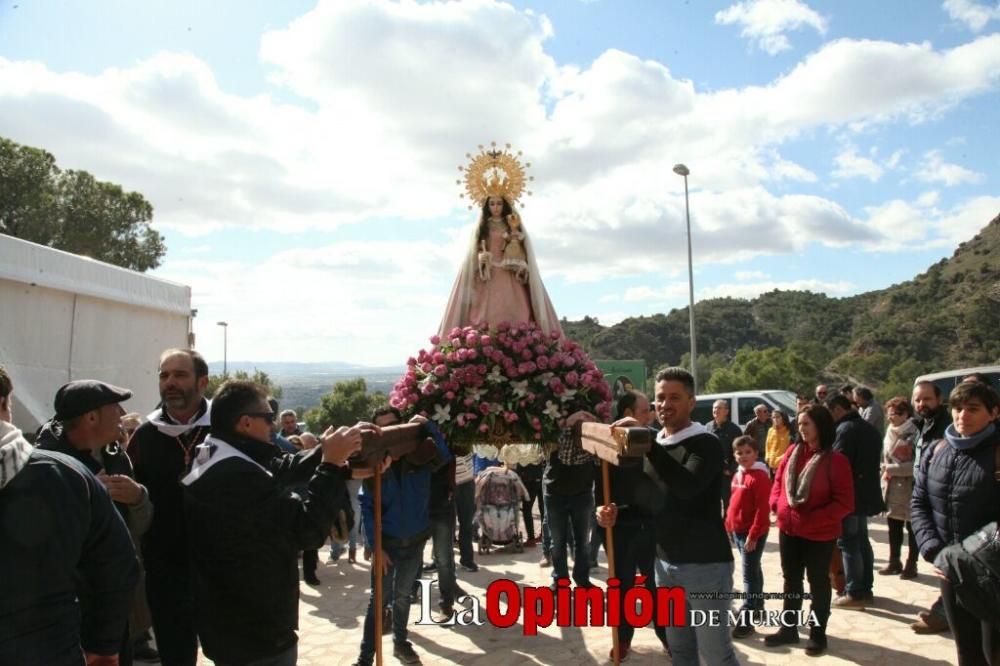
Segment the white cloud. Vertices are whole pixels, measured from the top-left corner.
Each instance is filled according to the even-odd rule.
[[[726,283],[712,286],[704,289],[696,289],[697,299],[719,298],[726,297],[752,299],[762,294],[776,290],[789,291],[810,291],[835,296],[848,295],[856,290],[855,284],[845,281],[830,282],[814,279],[802,279],[798,280]]]
[[[991,21],[1000,19],[1000,2],[993,6],[976,2],[972,0],[944,0],[942,7],[947,13],[951,19],[965,23],[968,28],[974,32],[979,32]]]
[[[858,155],[855,146],[848,146],[833,159],[837,167],[832,173],[833,177],[844,179],[859,177],[864,177],[876,183],[883,175],[883,168],[872,159]]]
[[[959,242],[966,241],[979,232],[993,219],[1000,213],[1000,196],[980,196],[971,198],[936,217],[935,223],[939,236],[937,244],[944,247],[952,247]]]
[[[965,168],[959,165],[945,162],[939,150],[932,150],[924,154],[924,161],[915,173],[916,177],[923,182],[934,183],[940,183],[948,187],[969,183],[979,183],[985,181],[985,175]]]
[[[326,0],[290,24],[263,37],[259,54],[272,86],[252,97],[224,91],[205,62],[189,54],[161,53],[140,62],[94,74],[55,71],[42,64],[0,59],[0,116],[5,137],[54,152],[62,167],[82,168],[144,194],[155,205],[157,226],[199,235],[220,229],[328,232],[374,219],[427,229],[422,240],[448,251],[408,257],[426,271],[401,273],[430,295],[419,303],[432,313],[398,305],[415,323],[384,344],[396,351],[413,328],[437,323],[465,238],[453,222],[474,219],[459,200],[455,166],[480,142],[512,140],[533,161],[534,192],[523,212],[545,279],[592,284],[613,277],[656,275],[666,282],[687,271],[683,182],[670,168],[683,160],[690,168],[693,249],[698,263],[733,263],[765,253],[788,253],[817,242],[836,247],[880,245],[884,233],[834,199],[791,190],[820,180],[809,168],[781,156],[778,149],[806,135],[837,132],[853,124],[872,126],[918,121],[996,88],[1000,77],[1000,35],[985,35],[951,49],[846,38],[825,44],[786,73],[762,85],[704,91],[663,64],[611,49],[585,64],[562,66],[545,49],[554,29],[545,17],[486,0],[450,3]],[[330,278],[376,303],[394,303],[402,282],[364,281],[363,268],[308,254],[266,259],[263,273],[282,286],[279,294],[306,293],[293,312],[312,312]],[[251,330],[253,292],[231,275],[201,272],[168,254],[165,272],[196,287],[196,305],[208,322],[212,309],[237,302],[246,310],[244,330]],[[817,18],[791,23],[780,13],[746,21],[762,37],[806,26],[820,30]],[[335,307],[378,328],[359,303],[337,295]],[[358,256],[408,249],[374,243],[337,249]],[[902,151],[884,159],[855,155],[884,170],[898,167]],[[910,219],[897,207],[877,218],[896,225]],[[740,3],[748,17],[769,3]],[[274,356],[261,342],[258,358]],[[378,315],[396,321],[388,305]],[[353,343],[365,350],[363,332]]]
[[[747,0],[735,4],[715,14],[715,22],[724,25],[741,24],[741,36],[756,41],[759,48],[772,55],[792,48],[785,33],[806,26],[812,27],[821,35],[825,34],[827,29],[827,20],[800,0]]]
[[[741,282],[753,280],[763,280],[769,278],[769,275],[760,271],[738,271],[734,273],[734,278]]]
[[[917,198],[916,202],[918,206],[928,208],[936,206],[940,201],[940,196],[939,192],[935,190],[931,190],[923,193]]]

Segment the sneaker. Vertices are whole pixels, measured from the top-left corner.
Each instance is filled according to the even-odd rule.
[[[539,566],[544,567],[552,567],[552,562],[550,555],[545,555],[539,563]]]
[[[417,664],[421,663],[420,657],[414,650],[411,643],[408,641],[403,642],[394,642],[393,647],[393,656],[403,663],[406,664]]]
[[[740,639],[745,638],[755,633],[755,627],[751,624],[742,624],[735,627],[732,632],[732,637],[735,639]]]
[[[619,662],[623,662],[627,660],[629,655],[630,649],[630,644],[622,642],[618,645],[619,653]],[[613,646],[609,652],[609,660],[614,662],[614,648]]]
[[[833,604],[834,607],[844,609],[858,609],[863,610],[867,604],[866,598],[853,596],[849,593],[846,593],[835,600]]]
[[[910,627],[916,634],[931,634],[944,632],[949,630],[949,625],[946,619],[923,610],[919,615],[918,621],[911,624]]]
[[[788,628],[782,627],[777,633],[766,636],[764,642],[766,646],[771,647],[789,644],[797,644],[799,640],[797,629],[793,628]]]
[[[879,575],[897,575],[903,572],[903,568],[901,562],[897,561],[893,561],[888,563],[884,568],[878,570]]]
[[[474,562],[468,563],[460,563],[460,567],[464,570],[468,572],[477,572],[479,569],[478,565]]]

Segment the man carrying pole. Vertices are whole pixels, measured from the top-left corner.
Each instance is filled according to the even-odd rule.
[[[407,639],[407,625],[413,587],[421,569],[423,549],[430,532],[428,505],[432,471],[452,458],[442,435],[434,423],[418,416],[407,425],[400,426],[401,416],[398,410],[388,407],[375,411],[372,421],[383,429],[382,436],[362,445],[361,454],[375,474],[373,481],[363,483],[361,494],[362,519],[367,540],[375,546],[372,570],[372,595],[367,609],[360,652],[355,666],[369,666],[382,663],[381,637],[384,586],[389,586],[389,599],[392,605],[393,655],[405,664],[419,663],[420,659]],[[392,464],[383,472],[383,459],[388,454]]]
[[[652,593],[655,589],[654,559],[655,555],[655,536],[654,519],[663,501],[663,493],[649,475],[643,473],[644,453],[649,447],[654,433],[646,427],[651,420],[649,401],[640,391],[628,391],[616,402],[615,419],[632,418],[640,427],[626,429],[587,423],[582,444],[585,449],[601,458],[603,483],[598,499],[597,515],[599,519],[609,511],[607,504],[614,504],[618,512],[614,528],[604,520],[610,576],[620,580],[623,623],[614,631],[612,652],[609,656],[616,664],[627,659],[635,628],[624,620],[624,594],[636,584],[636,575],[645,577],[645,585]],[[668,651],[664,627],[653,626],[657,636]],[[600,433],[599,428],[605,429],[606,436]]]

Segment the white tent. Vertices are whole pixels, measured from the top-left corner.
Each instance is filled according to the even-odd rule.
[[[158,404],[157,363],[160,352],[170,347],[187,347],[190,341],[191,293],[189,287],[0,234],[0,363],[9,371],[14,383],[14,423],[28,434],[53,415],[53,395],[61,384],[78,379],[97,379],[133,390],[134,396],[122,407],[145,415]]]

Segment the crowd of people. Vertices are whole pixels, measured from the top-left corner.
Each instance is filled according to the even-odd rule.
[[[639,391],[627,391],[616,402],[613,426],[655,428],[655,443],[642,459],[611,467],[606,493],[596,462],[571,436],[574,424],[596,418],[585,411],[570,415],[558,444],[532,460],[506,458],[501,470],[471,454],[455,455],[432,421],[414,416],[432,437],[402,456],[376,461],[382,486],[374,488],[374,467],[349,464],[365,436],[402,423],[403,415],[391,406],[378,410],[369,421],[306,433],[293,410],[280,411],[265,387],[246,381],[227,380],[208,401],[208,366],[193,349],[168,349],[159,358],[159,406],[145,418],[124,412],[132,391],[95,380],[70,381],[54,394],[53,415],[30,443],[11,421],[15,380],[0,367],[0,520],[4,533],[0,568],[18,575],[0,577],[0,664],[127,664],[150,653],[149,628],[163,664],[195,665],[200,649],[218,665],[286,666],[296,663],[300,556],[305,583],[317,585],[318,552],[331,540],[329,558],[372,561],[371,588],[356,665],[367,666],[375,659],[376,625],[392,635],[393,655],[402,663],[420,663],[406,630],[420,572],[436,572],[442,619],[454,616],[463,592],[456,571],[475,571],[475,513],[477,492],[489,476],[510,480],[522,509],[528,547],[542,546],[542,565],[552,567],[552,585],[588,586],[598,547],[613,545],[622,601],[638,576],[648,585],[685,588],[687,609],[727,615],[733,601],[734,549],[740,558],[743,598],[737,625],[651,626],[664,649],[678,664],[738,664],[733,641],[752,637],[764,611],[762,557],[773,525],[777,529],[784,611],[801,611],[808,581],[811,617],[805,654],[826,653],[830,612],[874,605],[876,574],[913,579],[921,556],[940,580],[941,598],[911,625],[918,634],[952,630],[960,664],[1000,663],[996,599],[984,598],[975,573],[995,543],[1000,471],[1000,398],[982,377],[970,376],[948,396],[948,408],[934,383],[917,383],[910,399],[896,396],[880,406],[866,387],[831,393],[822,384],[792,415],[760,405],[744,429],[731,422],[726,401],[716,402],[711,423],[693,423],[694,381],[683,368],[666,368],[655,377],[653,401]],[[884,513],[889,527],[890,561],[876,573],[868,520]],[[799,627],[784,626],[763,638],[766,647],[799,643]],[[625,622],[618,630],[618,659],[627,660],[636,627]],[[536,532],[533,514],[536,499],[543,524]],[[381,606],[375,595],[375,576],[381,576]],[[431,542],[432,562],[423,563],[426,543]],[[373,553],[379,521],[381,553]],[[904,531],[908,536],[907,558],[902,561]],[[609,526],[614,544],[603,543]]]

